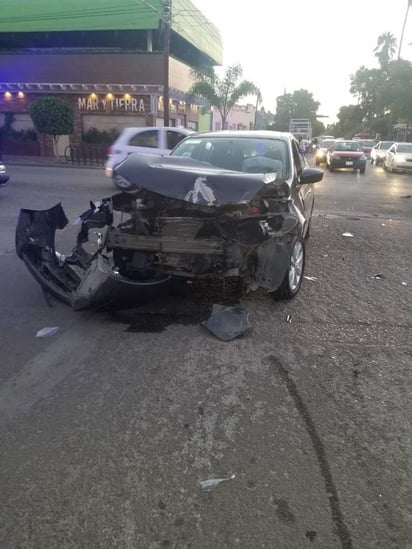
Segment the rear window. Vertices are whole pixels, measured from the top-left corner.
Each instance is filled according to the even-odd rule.
[[[362,151],[361,147],[360,142],[352,141],[337,141],[335,144],[334,149],[337,151]]]
[[[200,161],[208,163],[223,169],[248,173],[260,173],[275,172],[281,177],[285,177],[289,169],[289,157],[287,144],[284,140],[276,139],[237,137],[198,137],[187,139],[177,146],[172,153],[173,156],[185,156]]]
[[[412,144],[399,144],[397,148],[397,153],[412,153]]]

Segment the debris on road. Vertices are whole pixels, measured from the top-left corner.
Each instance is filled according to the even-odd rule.
[[[312,530],[308,530],[307,532],[306,530],[305,536],[313,543],[317,535],[317,532]]]
[[[206,480],[202,481],[200,481],[200,485],[203,492],[208,492],[213,490],[220,484],[225,481],[235,479],[235,474],[228,473],[230,474],[225,474],[217,476],[213,476],[210,478]]]
[[[36,338],[46,337],[50,337],[55,335],[59,330],[59,327],[57,326],[53,327],[46,327],[39,330],[36,334]]]
[[[239,306],[227,306],[218,304],[214,304],[210,317],[205,321],[200,324],[205,327],[218,338],[224,341],[230,341],[244,334],[251,329],[248,311]]]
[[[362,219],[358,216],[347,216],[346,219],[351,220],[359,220]]]
[[[353,234],[349,232],[346,232],[341,235],[344,237],[354,237],[354,235]]]
[[[383,274],[379,273],[374,275],[371,277],[378,280],[383,279],[386,277]]]
[[[288,323],[291,323],[292,321],[292,315],[288,315],[286,319],[287,324]]]
[[[403,198],[408,199],[412,197],[412,195],[403,195],[405,196],[400,196],[400,198]]]
[[[317,277],[305,276],[304,275],[304,279],[311,281],[317,281]]]
[[[403,286],[407,286],[407,282],[403,281],[402,284]]]

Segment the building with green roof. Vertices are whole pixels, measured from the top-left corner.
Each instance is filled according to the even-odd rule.
[[[58,95],[72,102],[75,114],[76,129],[71,138],[71,143],[79,143],[84,133],[94,128],[98,130],[136,125],[161,125],[163,120],[163,97],[165,76],[163,49],[163,33],[166,17],[165,0],[94,0],[66,0],[60,3],[52,0],[2,0],[0,24],[0,113],[12,112],[22,128],[27,117],[31,101],[41,95]],[[170,115],[171,125],[183,125],[197,130],[198,104],[187,104],[187,92],[191,86],[191,68],[203,65],[218,65],[222,63],[222,44],[219,31],[190,0],[171,0],[169,76]]]

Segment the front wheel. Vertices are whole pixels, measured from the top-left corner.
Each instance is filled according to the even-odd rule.
[[[297,236],[293,242],[291,249],[289,261],[289,265],[284,278],[279,288],[271,294],[274,300],[287,299],[291,299],[296,296],[300,288],[303,278],[305,262],[305,243],[301,236]]]
[[[364,176],[365,172],[365,168],[361,168],[359,171],[361,175],[362,173]]]

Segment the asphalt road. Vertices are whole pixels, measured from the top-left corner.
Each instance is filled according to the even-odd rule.
[[[61,201],[71,221],[93,201],[112,193],[111,185],[99,170],[10,166],[11,184],[0,191],[0,545],[1,549],[162,549],[276,549],[412,549],[411,478],[411,381],[412,197],[412,176],[387,174],[380,168],[368,167],[366,176],[328,172],[316,188],[316,202],[305,274],[317,280],[306,280],[293,302],[274,302],[263,293],[250,294],[241,301],[249,311],[253,329],[249,335],[226,344],[216,339],[198,324],[202,313],[199,299],[168,298],[143,309],[113,316],[106,313],[75,313],[57,302],[47,303],[39,287],[14,253],[14,228],[20,207],[45,208]],[[236,475],[210,492],[202,492],[199,482],[217,475]],[[47,326],[60,326],[56,336],[36,339],[36,331]],[[70,224],[59,242],[67,249],[78,227]]]

